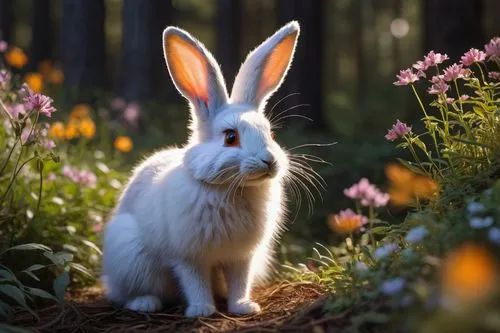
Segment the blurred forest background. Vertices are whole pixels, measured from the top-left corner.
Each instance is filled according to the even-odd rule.
[[[288,148],[311,143],[337,143],[327,147],[305,147],[296,151],[319,156],[333,165],[318,164],[313,167],[326,179],[327,191],[320,191],[324,201],[318,200],[311,216],[305,201],[287,237],[321,241],[331,241],[326,222],[327,215],[347,206],[341,191],[363,176],[383,186],[385,182],[384,166],[397,157],[391,143],[386,142],[383,135],[397,117],[413,126],[420,116],[409,89],[396,90],[392,84],[399,69],[408,67],[430,50],[447,53],[453,61],[471,46],[481,48],[492,37],[500,34],[500,0],[72,0],[0,0],[0,21],[1,39],[26,50],[30,60],[26,72],[38,71],[40,65],[49,60],[63,70],[65,78],[63,89],[54,96],[60,111],[70,110],[73,105],[84,102],[99,110],[99,106],[118,96],[141,105],[140,125],[129,130],[136,148],[125,170],[143,154],[166,144],[181,144],[186,138],[187,105],[170,81],[163,59],[161,35],[166,25],[175,25],[187,30],[204,43],[220,62],[228,87],[232,86],[233,79],[246,54],[287,21],[294,19],[300,22],[302,30],[295,59],[285,83],[268,104],[275,114],[286,112],[308,117],[312,122],[298,116],[285,118],[278,133],[278,141]],[[103,121],[112,115],[100,115],[99,121]],[[400,214],[404,212],[387,211],[388,215]],[[64,111],[56,116],[64,118]]]

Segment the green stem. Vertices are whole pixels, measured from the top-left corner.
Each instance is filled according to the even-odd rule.
[[[10,191],[16,177],[18,173],[17,170],[19,163],[23,153],[24,147],[25,146],[21,146],[21,147],[13,172],[11,179],[8,185],[7,189],[0,200],[0,204],[2,204],[4,201],[7,195]],[[22,168],[22,167],[24,164],[20,167]]]
[[[19,141],[19,139],[17,139],[12,147],[9,152],[7,157],[0,170],[0,176],[3,173],[7,165],[10,160],[12,154]]]
[[[372,248],[375,249],[376,247],[376,242],[375,237],[373,233],[374,218],[375,214],[374,215],[374,210],[373,206],[370,206],[369,209],[369,224],[370,232],[369,230],[370,239],[372,244]]]
[[[483,82],[484,85],[486,82],[485,78],[484,73],[480,64],[481,63],[476,63],[476,64],[478,67],[480,71]]]
[[[439,146],[438,146],[434,130],[430,129],[432,128],[427,127],[428,116],[426,112],[425,108],[418,94],[414,85],[412,84],[411,86],[414,93],[424,114],[425,118],[425,122],[426,126],[428,129],[429,133],[433,140],[437,156],[440,158]]]

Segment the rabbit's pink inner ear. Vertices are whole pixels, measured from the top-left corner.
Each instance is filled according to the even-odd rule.
[[[177,35],[171,35],[166,38],[166,53],[167,59],[173,80],[183,93],[189,95],[185,97],[199,99],[207,103],[209,94],[208,89],[208,75],[207,62],[205,56],[195,47]]]
[[[261,98],[278,86],[286,71],[291,60],[294,49],[297,36],[297,32],[294,32],[285,38],[274,48],[269,56],[266,60],[266,63],[262,72],[260,82],[257,91],[257,96]]]

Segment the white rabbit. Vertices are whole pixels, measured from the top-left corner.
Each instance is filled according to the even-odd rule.
[[[220,67],[203,45],[188,33],[176,27],[167,27],[163,34],[164,53],[170,75],[178,90],[190,102],[192,123],[190,141],[182,148],[172,148],[155,153],[136,168],[105,231],[103,271],[108,298],[132,310],[148,312],[161,310],[163,302],[171,300],[178,296],[184,297],[187,303],[185,315],[191,317],[212,315],[215,311],[214,293],[227,291],[228,311],[237,314],[248,314],[260,311],[260,306],[250,300],[250,291],[256,279],[264,276],[272,255],[272,244],[281,229],[284,197],[282,192],[283,180],[288,168],[287,155],[273,139],[270,122],[264,115],[265,102],[280,85],[290,65],[299,32],[298,22],[289,22],[248,55],[238,74],[230,98],[227,93]]]

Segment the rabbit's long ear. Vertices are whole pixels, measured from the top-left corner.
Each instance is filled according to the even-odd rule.
[[[175,85],[181,94],[187,98],[194,106],[200,117],[205,120],[214,116],[218,109],[229,101],[223,77],[220,69],[217,63],[208,50],[197,40],[184,30],[174,27],[167,27],[163,33],[163,44],[164,54],[170,75]]]
[[[285,25],[250,53],[237,74],[231,95],[231,102],[249,104],[259,106],[269,98],[270,96],[281,84],[291,63],[300,29],[298,22],[292,21]]]

